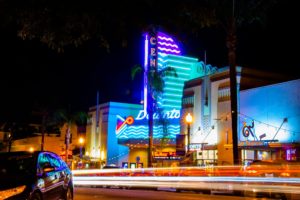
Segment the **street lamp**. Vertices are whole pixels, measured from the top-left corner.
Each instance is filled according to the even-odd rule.
[[[185,118],[185,120],[187,124],[187,151],[189,154],[190,150],[190,126],[193,120],[193,118],[191,114],[189,113],[188,113]]]
[[[28,151],[30,152],[34,152],[34,148],[32,147],[30,147]]]
[[[84,141],[84,138],[82,137],[79,138],[80,150],[80,159],[82,159],[82,149]]]

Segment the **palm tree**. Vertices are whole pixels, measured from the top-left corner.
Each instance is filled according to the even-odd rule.
[[[8,152],[11,152],[11,148],[14,141],[20,134],[17,132],[20,132],[20,128],[22,131],[23,127],[19,127],[21,126],[15,122],[13,122],[11,123],[6,124],[4,130],[6,131],[7,129],[8,133],[7,143],[8,147]]]
[[[148,91],[147,100],[147,112],[149,117],[148,120],[148,135],[149,139],[148,144],[148,167],[152,167],[153,159],[152,155],[153,149],[153,126],[154,122],[153,117],[154,112],[160,110],[158,109],[158,105],[157,103],[159,98],[162,95],[164,86],[164,79],[162,79],[166,76],[173,76],[177,77],[177,74],[174,68],[170,67],[166,67],[161,70],[159,70],[155,67],[149,67],[149,69],[146,73],[147,78],[148,82],[147,87]],[[131,74],[133,80],[138,72],[139,73],[143,72],[144,68],[140,65],[135,65],[132,69]]]
[[[61,109],[54,112],[54,122],[57,126],[61,128],[62,127],[65,125],[67,126],[67,129],[65,137],[65,142],[66,146],[65,153],[65,160],[67,163],[68,159],[68,153],[71,135],[71,126],[74,124],[78,125],[82,125],[86,124],[88,118],[88,114],[85,112],[80,111],[78,112],[73,113],[70,109],[66,110],[65,109]]]
[[[42,134],[41,143],[41,151],[44,151],[45,135],[45,134],[47,123],[49,120],[49,113],[47,109],[45,108],[40,108],[39,111],[33,111],[32,113],[33,115],[42,116],[42,123],[41,130]]]

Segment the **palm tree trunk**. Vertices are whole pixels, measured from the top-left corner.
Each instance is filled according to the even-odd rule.
[[[236,42],[237,44],[236,35],[236,22],[234,17],[232,17],[229,22],[228,24],[227,43],[228,52],[229,66],[230,80],[231,108],[232,134],[233,154],[233,164],[237,165],[238,163],[239,165],[238,150],[238,143],[237,122],[237,89],[236,68]]]
[[[66,158],[65,156],[65,161],[68,165],[68,152],[69,148],[70,136],[70,126],[68,122],[68,124],[66,136],[66,147],[65,154]]]
[[[147,110],[149,118],[148,121],[148,128],[149,126],[148,134],[149,138],[148,143],[148,167],[152,167],[153,159],[152,155],[153,143],[153,101],[152,92],[151,92],[147,95],[148,99]],[[152,91],[151,86],[148,86],[149,90],[147,91]]]
[[[13,139],[9,138],[8,147],[8,152],[11,152],[12,140]]]
[[[41,147],[41,151],[44,151],[44,146],[45,132],[45,119],[46,117],[44,113],[42,120],[42,136]]]

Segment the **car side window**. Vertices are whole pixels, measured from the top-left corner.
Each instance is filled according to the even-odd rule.
[[[48,154],[47,155],[47,156],[50,162],[51,166],[52,166],[57,170],[62,168],[62,166],[59,157],[54,154],[50,153]]]
[[[58,156],[59,159],[62,167],[64,168],[68,168],[68,165],[63,161],[65,160],[60,159],[62,158]]]
[[[46,166],[49,166],[50,165],[50,161],[47,155],[45,154],[47,153],[40,153],[38,157],[38,173],[42,173],[43,172],[43,168]]]

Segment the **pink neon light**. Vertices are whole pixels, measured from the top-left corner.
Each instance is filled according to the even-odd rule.
[[[158,51],[163,52],[170,54],[174,54],[177,55],[181,53],[180,49],[177,44],[176,44],[172,38],[167,35],[163,33],[159,32],[157,37],[158,39],[158,47],[157,45]]]
[[[164,51],[175,53],[178,53],[179,55],[180,51],[174,49],[170,49],[159,47],[158,48],[159,50]]]
[[[177,48],[179,47],[175,44],[171,44],[163,42],[159,42],[157,43],[163,46],[168,46],[176,48]]]
[[[166,37],[158,36],[159,39],[173,42],[173,39],[169,37]]]

